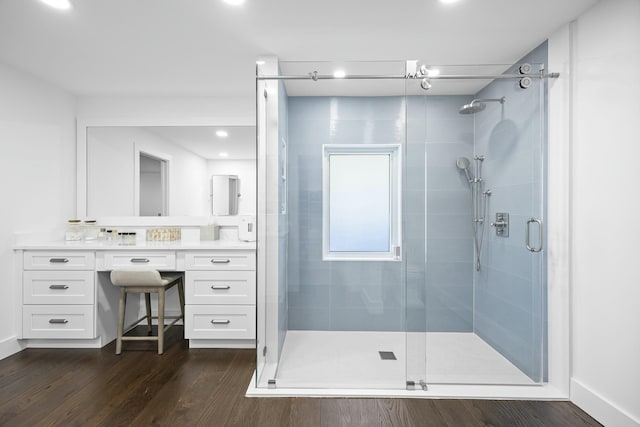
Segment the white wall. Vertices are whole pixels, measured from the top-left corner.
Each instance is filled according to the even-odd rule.
[[[75,101],[72,96],[52,86],[0,63],[0,149],[0,198],[2,205],[0,228],[0,271],[4,272],[5,278],[0,285],[0,359],[20,349],[14,337],[14,322],[17,308],[14,282],[20,279],[13,274],[13,254],[10,237],[16,232],[60,230],[61,237],[65,221],[75,215]]]
[[[640,220],[640,193],[637,188],[640,178],[640,86],[635,75],[640,68],[640,2],[636,0],[602,0],[567,27],[550,37],[550,69],[554,71],[564,67],[553,58],[571,58],[572,85],[564,95],[571,101],[566,103],[570,126],[567,133],[571,147],[572,198],[570,208],[571,235],[571,326],[571,400],[607,426],[640,426],[640,398],[638,392],[640,381],[640,272],[639,265]],[[564,56],[558,53],[558,49],[566,49]]]
[[[231,160],[209,160],[207,163],[207,176],[216,175],[237,175],[239,179],[239,193],[242,195],[239,197],[238,214],[243,215],[255,215],[256,211],[256,160]]]

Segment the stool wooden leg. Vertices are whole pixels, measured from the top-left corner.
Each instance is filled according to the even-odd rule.
[[[147,292],[145,295],[146,314],[147,318],[148,334],[152,334],[152,322],[151,301],[151,294]]]
[[[162,288],[158,290],[158,354],[163,354],[164,344],[164,321],[165,299],[165,289]]]
[[[126,296],[126,290],[121,287],[120,292],[119,309],[117,331],[116,354],[121,354],[122,348],[122,339],[124,327],[125,318]]]
[[[180,279],[180,281],[178,284],[178,289],[181,315],[184,322],[185,310],[185,296],[184,283],[183,279]]]

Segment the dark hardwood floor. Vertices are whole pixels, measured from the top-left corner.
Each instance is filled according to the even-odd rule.
[[[0,361],[0,426],[291,426],[596,426],[601,425],[570,402],[403,399],[309,398],[246,398],[244,394],[255,367],[255,350],[188,349],[187,342],[181,339],[182,329],[177,326],[168,334],[165,353],[161,357],[154,352],[154,344],[149,342],[126,342],[121,357],[114,354],[114,343],[100,349],[29,349]]]

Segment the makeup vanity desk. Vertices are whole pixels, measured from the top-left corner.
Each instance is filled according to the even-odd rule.
[[[20,308],[16,320],[17,336],[26,347],[101,347],[115,339],[118,308],[119,289],[110,282],[109,272],[114,269],[143,267],[164,271],[184,271],[185,297],[185,317],[184,334],[191,348],[255,348],[256,328],[256,257],[255,242],[230,241],[192,242],[150,242],[133,245],[121,245],[109,242],[62,242],[16,244],[15,248],[17,296]],[[127,302],[126,322],[130,323],[140,317],[140,303],[130,296]],[[179,306],[168,303],[166,311],[178,313]]]

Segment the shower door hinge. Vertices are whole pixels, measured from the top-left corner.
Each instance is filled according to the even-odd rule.
[[[393,247],[394,253],[394,255],[396,259],[400,259],[401,257],[401,247],[399,246],[395,246]]]
[[[264,346],[262,352],[263,357],[266,356],[267,352],[267,348],[268,347]]]
[[[267,89],[264,89],[264,92],[263,92],[265,100],[268,96],[268,92]]]
[[[426,392],[428,388],[426,383],[424,380],[420,380],[417,384],[415,381],[407,381],[406,384],[406,389],[412,391],[418,390],[420,389]]]
[[[276,381],[275,379],[271,379],[269,380],[268,381],[268,389],[275,389],[276,387]]]

